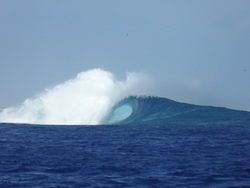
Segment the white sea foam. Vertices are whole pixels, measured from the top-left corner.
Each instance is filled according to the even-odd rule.
[[[122,81],[115,80],[114,76],[112,73],[99,69],[93,69],[91,70],[79,73],[76,77],[69,80],[50,89],[47,89],[39,95],[37,97],[25,100],[22,104],[16,107],[11,107],[3,110],[0,114],[0,122],[19,123],[42,124],[51,124],[74,125],[91,125],[100,124],[102,120],[110,111],[113,106],[122,99],[130,95],[145,95],[148,90],[146,86],[149,80],[146,75],[132,73],[128,73],[126,79]]]

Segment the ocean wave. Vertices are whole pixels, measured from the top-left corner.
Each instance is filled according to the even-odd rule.
[[[0,114],[0,122],[11,123],[47,124],[78,125],[93,125],[100,124],[105,116],[107,115],[115,104],[124,98],[131,95],[142,95],[147,91],[146,86],[149,81],[146,75],[133,73],[127,73],[126,79],[121,81],[116,79],[112,73],[101,69],[92,69],[78,74],[77,76],[67,81],[52,88],[47,89],[36,97],[25,100],[21,105],[4,109]]]
[[[67,81],[52,88],[47,89],[36,97],[25,100],[21,105],[4,109],[0,111],[0,123],[20,123],[35,124],[58,125],[87,125],[110,124],[235,124],[245,122],[249,125],[250,119],[250,112],[231,110],[223,108],[182,103],[165,98],[154,96],[152,90],[149,77],[142,74],[128,73],[126,79],[120,81],[116,79],[112,73],[99,69],[93,69],[88,71],[82,72],[75,77]]]
[[[186,125],[205,125],[209,124],[218,125],[229,125],[246,124],[250,125],[250,112],[235,110],[219,107],[205,106],[183,103],[177,102],[166,98],[149,96],[150,97],[144,96],[131,96],[124,99],[114,106],[110,113],[106,117],[103,122],[103,124],[131,124],[135,125],[138,124],[167,125],[171,124]]]

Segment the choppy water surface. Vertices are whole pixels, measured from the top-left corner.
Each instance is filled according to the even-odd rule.
[[[250,125],[215,125],[153,125],[85,126],[44,126],[4,124],[0,124],[0,187],[6,188],[13,187],[116,187],[248,187],[250,183]]]

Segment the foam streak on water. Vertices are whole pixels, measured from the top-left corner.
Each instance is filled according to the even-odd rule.
[[[90,125],[99,124],[102,120],[110,111],[113,106],[120,100],[130,95],[136,95],[145,94],[146,89],[144,84],[147,80],[146,76],[140,74],[128,73],[126,79],[122,81],[115,80],[114,76],[109,72],[99,69],[94,69],[85,72],[79,73],[76,77],[45,91],[36,97],[25,101],[20,106],[8,108],[4,110],[0,113],[0,122],[20,123],[43,124],[61,124],[65,125],[70,124]]]

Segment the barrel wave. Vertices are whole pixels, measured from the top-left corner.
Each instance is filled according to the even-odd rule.
[[[250,124],[250,112],[234,110],[219,107],[205,106],[196,105],[177,102],[166,98],[156,97],[143,97],[131,96],[122,100],[118,104],[114,106],[110,114],[106,118],[103,123],[106,124],[145,124],[163,125],[169,124],[188,125],[186,124],[194,125],[201,124],[199,125],[212,124],[229,125],[246,124]]]
[[[22,104],[4,109],[0,111],[0,123],[20,123],[35,124],[58,125],[75,125],[126,124],[188,124],[235,124],[239,123],[250,122],[250,112],[231,110],[224,108],[220,108],[181,103],[165,98],[155,97],[152,91],[149,78],[143,74],[128,73],[124,80],[117,80],[113,74],[107,71],[100,69],[93,69],[88,71],[82,72],[73,78],[52,88],[47,89],[35,97],[26,99]]]

